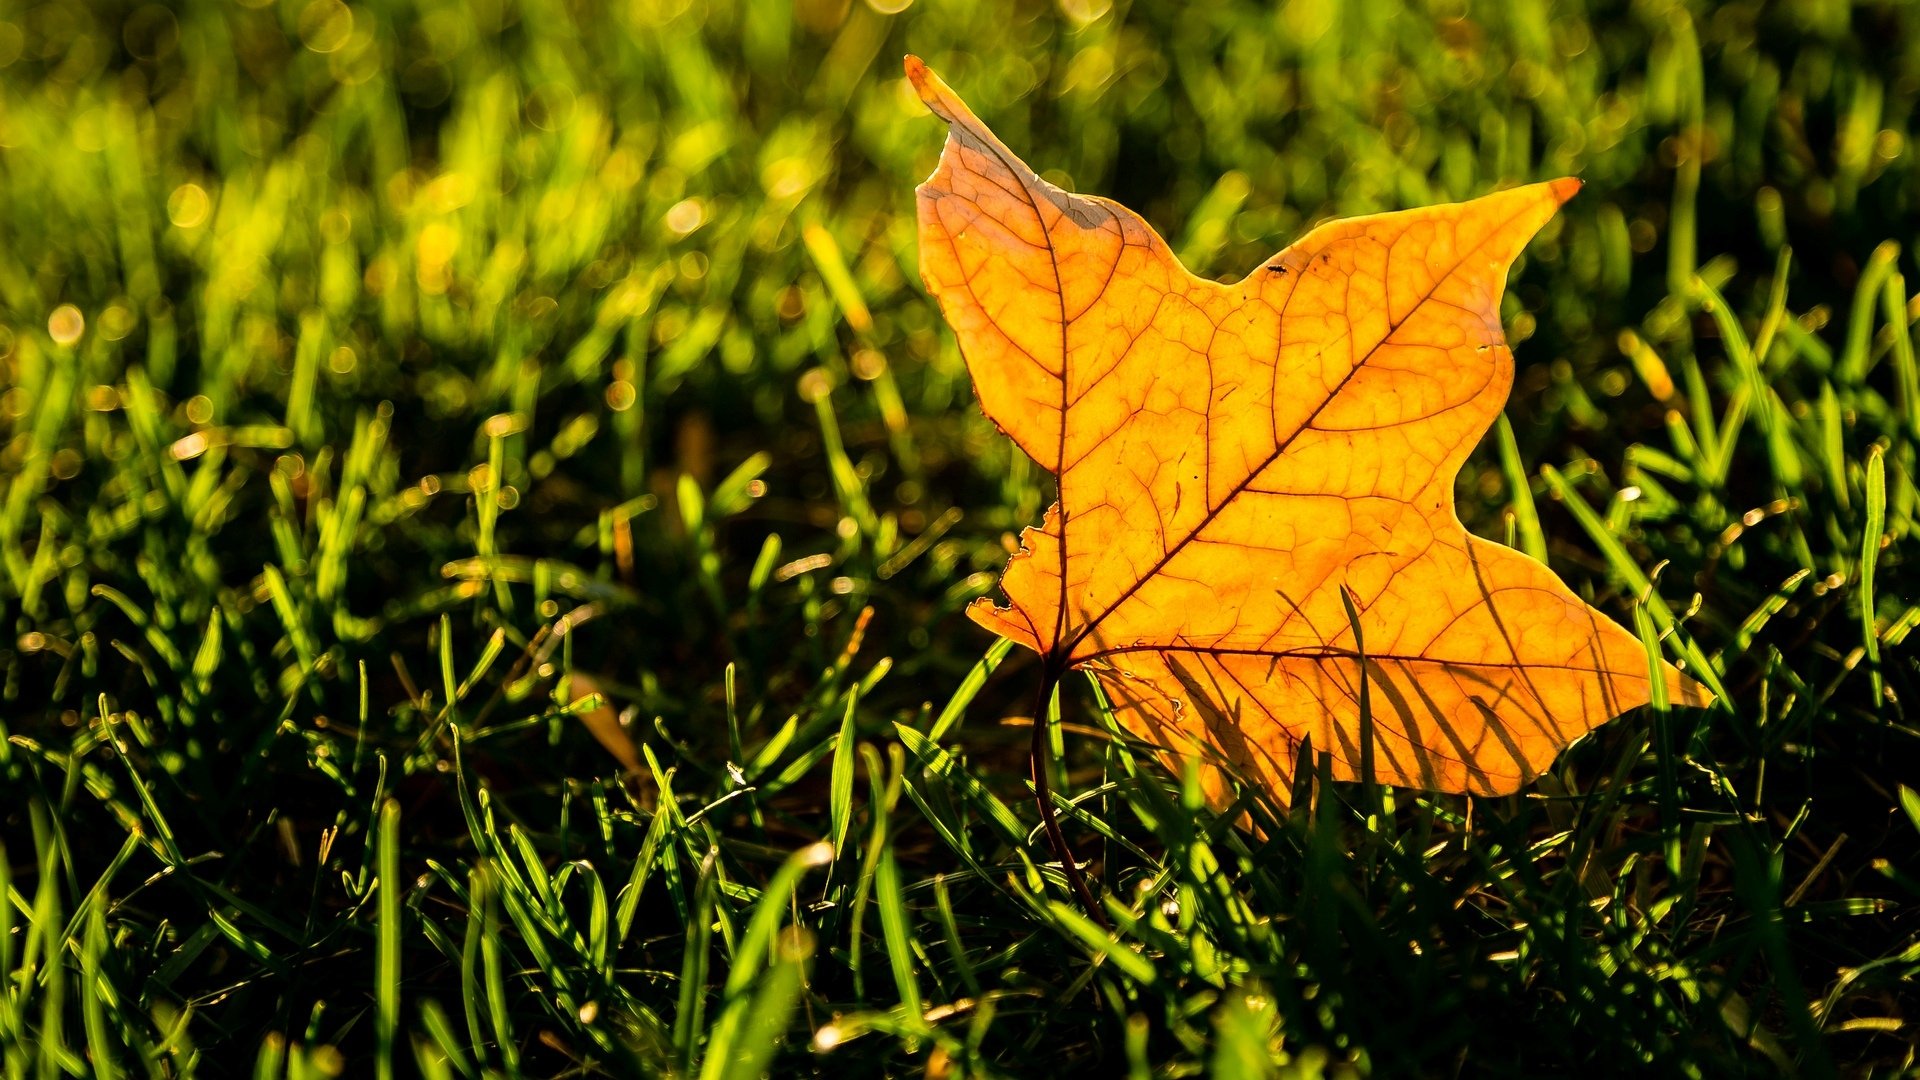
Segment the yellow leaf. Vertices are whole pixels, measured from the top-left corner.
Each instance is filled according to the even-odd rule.
[[[1575,737],[1650,698],[1649,660],[1636,637],[1583,602],[1541,563],[1467,533],[1454,512],[1456,472],[1504,405],[1514,372],[1497,311],[1511,261],[1581,184],[1572,178],[1506,190],[1464,203],[1338,221],[1321,226],[1235,284],[1196,279],[1140,217],[1109,200],[1067,193],[1040,179],[928,68],[908,57],[908,77],[950,133],[937,170],[917,191],[923,277],[959,340],[985,414],[1058,480],[1059,502],[1024,537],[1001,582],[1009,604],[977,600],[968,613],[985,627],[1043,654],[1052,673],[1086,667],[1104,682],[1127,728],[1176,754],[1200,758],[1204,788],[1216,807],[1230,799],[1224,766],[1286,798],[1300,740],[1331,753],[1336,777],[1356,779],[1360,765],[1362,655],[1374,736],[1375,780],[1406,786],[1490,794],[1511,792],[1537,774]],[[1663,661],[1660,674],[1674,703],[1706,705],[1709,693]],[[1350,589],[1364,650],[1340,596]]]

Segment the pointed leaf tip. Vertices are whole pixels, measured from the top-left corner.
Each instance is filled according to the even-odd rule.
[[[916,55],[908,54],[903,61],[907,77],[924,103],[937,115],[950,122],[955,118],[951,105],[957,99],[941,78]]]

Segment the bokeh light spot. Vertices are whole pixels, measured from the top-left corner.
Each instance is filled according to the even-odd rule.
[[[85,319],[79,308],[71,304],[62,304],[51,313],[48,322],[48,334],[58,345],[69,346],[79,341],[85,330]]]
[[[209,194],[198,184],[189,182],[176,187],[168,198],[167,207],[169,220],[177,227],[184,229],[196,228],[205,223],[210,215],[212,206]]]
[[[698,198],[688,198],[677,203],[668,210],[665,219],[666,226],[675,233],[683,236],[697,229],[705,221],[705,208]]]
[[[300,11],[297,21],[298,33],[304,45],[311,51],[324,54],[334,52],[346,45],[353,32],[354,17],[351,9],[339,0],[314,0]]]

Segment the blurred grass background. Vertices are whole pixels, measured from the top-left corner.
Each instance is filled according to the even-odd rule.
[[[1898,2],[1669,3],[1032,3],[191,0],[169,6],[97,2],[0,5],[0,964],[0,1071],[7,1076],[159,1075],[1010,1074],[1087,1070],[1153,1075],[1857,1071],[1914,1069],[1920,828],[1909,634],[1920,618],[1899,545],[1911,542],[1919,387],[1912,344],[1920,8]],[[1588,184],[1517,269],[1506,312],[1521,371],[1505,427],[1460,479],[1468,525],[1546,558],[1610,612],[1718,673],[1729,711],[1635,714],[1584,742],[1531,794],[1495,801],[1328,789],[1290,816],[1250,792],[1251,837],[1116,738],[1087,686],[1065,694],[1061,787],[1119,929],[1109,936],[1076,912],[1034,829],[1021,752],[1032,669],[956,614],[991,587],[1015,530],[1038,519],[1049,485],[976,411],[962,362],[917,279],[911,193],[943,139],[899,71],[905,51],[925,56],[1048,179],[1138,208],[1198,272],[1238,276],[1315,222],[1574,173]]]

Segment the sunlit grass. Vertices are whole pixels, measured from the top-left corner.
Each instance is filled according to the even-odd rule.
[[[0,1076],[1014,1074],[1825,1073],[1914,1067],[1920,888],[1912,581],[1920,386],[1912,339],[1920,37],[1908,7],[1816,0],[1774,5],[1138,4],[639,2],[603,12],[549,3],[49,4],[0,12],[0,857]],[[925,55],[1049,178],[1136,205],[1201,272],[1238,275],[1315,221],[1575,173],[1588,185],[1516,272],[1506,316],[1522,370],[1507,422],[1462,474],[1460,509],[1478,531],[1550,561],[1597,604],[1724,690],[1725,711],[1646,710],[1601,729],[1520,797],[1478,800],[1321,783],[1309,761],[1289,812],[1250,792],[1224,816],[1121,736],[1089,683],[1062,693],[1056,800],[1114,930],[1079,910],[1039,833],[1024,767],[1035,665],[959,617],[1051,497],[1043,476],[976,412],[962,361],[917,282],[911,197],[942,137],[901,82],[899,55]]]

